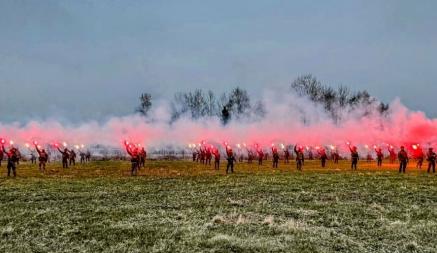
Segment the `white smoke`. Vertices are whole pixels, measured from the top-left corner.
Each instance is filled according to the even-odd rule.
[[[437,143],[437,120],[427,118],[424,113],[409,110],[397,99],[390,104],[390,110],[386,117],[376,113],[363,117],[362,111],[369,108],[359,108],[343,113],[341,123],[335,124],[323,108],[307,99],[291,94],[266,93],[262,100],[266,107],[266,116],[260,121],[246,120],[234,120],[224,127],[217,117],[194,120],[184,116],[169,125],[171,115],[170,108],[167,101],[161,101],[152,110],[149,118],[145,118],[139,115],[129,115],[122,117],[114,117],[103,123],[92,121],[74,125],[65,125],[56,120],[38,121],[30,121],[24,124],[14,123],[0,123],[0,138],[13,141],[19,145],[36,141],[41,144],[50,144],[66,142],[71,145],[78,144],[90,145],[97,144],[113,147],[122,147],[124,140],[144,145],[148,147],[172,146],[185,147],[190,143],[199,143],[202,139],[210,143],[220,144],[225,141],[231,144],[242,143],[252,144],[257,143],[266,147],[273,143],[296,144],[313,146],[320,145],[334,145],[342,149],[346,148],[345,143],[350,142],[354,145],[376,145],[381,146],[387,144],[398,146],[414,143],[431,146]]]

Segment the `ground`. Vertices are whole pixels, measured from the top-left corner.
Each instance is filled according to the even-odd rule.
[[[350,171],[348,161],[343,161],[340,165],[322,169],[317,161],[307,161],[303,172],[296,171],[293,164],[288,165],[280,164],[279,170],[272,170],[269,163],[261,167],[255,165],[237,164],[235,174],[225,175],[223,165],[220,171],[188,161],[148,161],[137,177],[129,177],[129,163],[121,161],[95,162],[63,170],[58,163],[48,165],[48,171],[44,174],[39,173],[36,167],[29,164],[20,164],[17,179],[8,179],[5,175],[5,164],[1,167],[0,188],[0,252],[437,252],[437,177],[414,168],[413,163],[405,175],[400,175],[393,164],[378,170],[373,164],[362,162],[358,171]]]

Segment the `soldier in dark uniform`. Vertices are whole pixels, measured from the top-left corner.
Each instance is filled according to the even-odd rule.
[[[63,168],[68,168],[69,152],[67,148],[63,149],[65,150],[63,151],[59,148],[60,147],[56,145],[56,146],[58,150],[62,155],[62,164]]]
[[[147,155],[147,154],[144,147],[143,146],[139,154],[140,158],[140,161],[139,168],[142,167],[144,168],[145,167],[145,163]]]
[[[2,144],[2,153],[5,153],[7,157],[7,163],[8,177],[10,177],[11,171],[13,172],[13,176],[16,177],[16,164],[18,161],[18,157],[17,150],[15,147],[11,147],[9,151],[6,151],[6,150]]]
[[[429,150],[427,154],[428,168],[427,172],[430,173],[432,168],[433,173],[435,173],[436,161],[436,154],[433,150],[433,148],[429,148]]]
[[[340,157],[338,152],[339,151],[335,149],[332,154],[332,157],[334,164],[338,164],[339,162],[339,157]]]
[[[127,152],[131,158],[131,176],[137,175],[137,173],[139,165],[139,153],[136,147],[128,144],[126,143],[125,147]]]
[[[320,148],[318,151],[318,152],[320,156],[321,164],[322,168],[325,168],[326,164],[326,159],[327,161],[328,157],[324,148]]]
[[[408,155],[404,148],[404,146],[401,146],[401,149],[398,154],[398,158],[400,163],[399,172],[400,173],[404,173],[406,172],[406,168],[409,160]]]
[[[284,150],[284,155],[285,163],[287,164],[289,163],[290,155],[288,148],[287,146]]]
[[[206,164],[205,163],[206,154],[205,151],[202,147],[200,150],[200,160],[202,164]]]
[[[382,166],[383,157],[383,153],[381,148],[375,148],[376,155],[377,159],[377,166],[380,167]]]
[[[36,162],[36,157],[34,153],[33,154],[33,150],[30,155],[30,158],[31,164],[35,164]]]
[[[211,165],[212,157],[212,153],[211,148],[207,148],[206,151],[205,155],[206,157],[206,165]]]
[[[313,151],[312,153],[312,148],[310,148],[312,147],[308,148],[308,158],[309,160],[313,160],[314,158]]]
[[[258,164],[259,166],[262,165],[264,157],[264,153],[262,149],[260,148],[257,149],[258,160]]]
[[[304,156],[303,149],[298,147],[299,146],[295,145],[294,150],[294,151],[296,155],[296,164],[297,170],[301,171],[304,163]]]
[[[390,163],[393,164],[395,163],[396,159],[396,155],[395,150],[393,146],[389,146],[388,150],[389,152]]]
[[[421,169],[423,164],[424,158],[425,156],[421,147],[416,146],[417,150],[416,157],[417,161],[416,168]]]
[[[14,147],[13,146],[15,154],[17,158],[16,159],[16,165],[19,165],[19,163],[22,157],[21,153],[18,148]]]
[[[192,161],[195,162],[196,162],[197,152],[198,151],[193,150],[192,155]]]
[[[253,151],[248,149],[247,148],[248,158],[248,162],[250,165],[253,161],[254,157]]]
[[[81,164],[85,163],[86,159],[86,155],[84,151],[80,151],[79,155],[80,157],[80,162]]]
[[[231,173],[235,172],[234,171],[234,162],[236,162],[236,160],[233,153],[232,149],[228,148],[230,149],[227,149],[227,165],[226,174],[230,173],[229,172],[230,169]]]
[[[239,162],[243,162],[244,160],[244,156],[243,152],[240,151],[239,160]]]
[[[367,163],[371,163],[373,159],[372,154],[369,152],[371,151],[369,151],[366,157],[366,159]]]
[[[87,161],[85,162],[90,162],[91,158],[91,154],[89,150],[87,150],[85,160]]]
[[[357,147],[355,146],[351,147],[350,145],[349,147],[351,154],[351,169],[353,170],[357,170],[357,166],[359,158],[359,153],[358,155]]]
[[[196,149],[196,162],[199,163],[201,159],[201,154],[200,150]]]
[[[214,168],[217,170],[219,170],[220,166],[220,153],[218,149],[215,149],[213,153],[214,157]]]
[[[69,164],[70,166],[73,165],[75,166],[76,153],[75,152],[72,148],[69,153]]]
[[[2,161],[4,157],[3,149],[1,150],[0,151],[0,168],[2,164]]]
[[[278,168],[279,160],[279,155],[278,151],[276,147],[272,147],[272,152],[273,164],[273,168]]]
[[[48,159],[48,155],[45,150],[46,149],[42,149],[40,150],[38,146],[35,143],[35,147],[37,152],[39,156],[39,170],[41,171],[45,171],[46,165]]]

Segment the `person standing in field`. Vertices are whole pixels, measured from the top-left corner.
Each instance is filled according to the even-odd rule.
[[[279,154],[277,148],[273,147],[272,148],[272,152],[273,164],[273,168],[278,168],[279,160]]]
[[[214,169],[219,170],[220,164],[220,153],[218,149],[216,149],[216,151],[215,149],[213,153],[214,157]]]
[[[69,163],[70,167],[71,165],[75,166],[76,153],[75,153],[74,149],[71,149],[69,153]]]
[[[35,147],[39,157],[39,169],[41,172],[45,171],[46,167],[46,164],[48,159],[48,155],[45,150],[46,149],[39,149],[38,145],[35,144]]]
[[[251,164],[253,162],[254,156],[253,151],[248,149],[247,151],[248,155],[248,164]]]
[[[396,155],[395,150],[393,146],[391,146],[388,148],[390,160],[391,165],[392,164],[394,164],[396,160]]]
[[[355,146],[351,147],[350,145],[349,147],[351,154],[351,169],[353,170],[357,170],[357,166],[359,158],[359,153],[358,155],[357,147]]]
[[[231,148],[230,148],[228,149],[227,150],[227,163],[226,174],[230,173],[229,172],[229,170],[232,174],[234,171],[234,162],[236,162],[236,159]]]
[[[322,168],[325,168],[326,164],[326,161],[328,157],[327,156],[326,152],[324,148],[320,148],[318,151],[320,157],[321,163]]]
[[[304,156],[303,149],[298,147],[297,144],[296,144],[294,148],[294,151],[296,155],[296,166],[297,170],[302,171],[303,166],[304,162]]]
[[[425,156],[423,151],[421,147],[417,147],[417,152],[416,157],[417,161],[416,168],[421,169],[423,164],[424,158]]]
[[[80,151],[79,155],[80,157],[80,162],[81,164],[85,163],[85,159],[86,155],[84,151]]]
[[[143,168],[145,167],[145,163],[147,156],[147,154],[144,147],[143,146],[139,154],[140,158],[140,162],[139,167],[143,167]]]
[[[258,161],[258,165],[261,166],[263,162],[264,157],[264,153],[262,149],[260,148],[257,149]]]
[[[196,162],[197,155],[197,151],[194,150],[192,153],[192,161],[195,162]]]
[[[4,155],[3,150],[4,149],[0,150],[0,168],[2,164],[2,160],[4,159]]]
[[[19,158],[18,157],[17,149],[15,147],[11,147],[9,151],[6,151],[6,150],[3,144],[1,147],[1,152],[6,154],[8,160],[7,161],[7,168],[8,172],[7,174],[9,178],[12,170],[13,173],[13,176],[16,177],[16,165],[18,161]]]
[[[206,151],[206,163],[204,164],[208,165],[211,165],[212,157],[212,155],[211,148],[207,148]]]
[[[371,163],[371,162],[373,159],[372,155],[369,151],[366,158],[367,158],[367,163]]]
[[[306,148],[308,149],[308,158],[309,160],[313,160],[314,159],[314,155],[312,151],[312,148],[310,147]]]
[[[33,151],[32,151],[30,155],[30,158],[31,164],[35,164],[36,162],[36,157]]]
[[[338,164],[339,160],[339,154],[337,149],[335,149],[332,154],[332,157],[334,164]]]
[[[88,150],[87,149],[85,160],[86,162],[90,162],[91,160],[91,152]]]
[[[383,157],[383,153],[381,148],[375,148],[376,155],[377,159],[377,167],[381,167],[382,165]]]
[[[407,152],[405,150],[404,146],[401,146],[401,149],[398,154],[398,158],[400,163],[399,169],[399,173],[404,173],[406,172],[406,168],[409,160]]]
[[[139,165],[139,153],[137,148],[131,145],[127,144],[125,146],[127,152],[131,158],[131,176],[136,176],[137,174],[138,169]]]
[[[433,150],[433,148],[429,148],[429,150],[427,154],[428,168],[427,172],[430,173],[432,168],[433,173],[435,173],[436,161],[436,154]]]
[[[284,155],[285,163],[288,164],[289,162],[290,157],[290,153],[288,149],[288,145],[284,150]]]
[[[59,147],[60,146],[56,146],[59,152],[61,153],[62,157],[62,164],[63,168],[68,168],[69,152],[67,148],[66,149],[65,147],[63,152]]]

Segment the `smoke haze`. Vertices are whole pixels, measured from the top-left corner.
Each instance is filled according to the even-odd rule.
[[[198,143],[203,140],[217,146],[225,142],[234,145],[238,143],[257,144],[268,147],[272,144],[296,144],[309,146],[334,145],[341,151],[346,151],[346,141],[362,149],[365,144],[381,146],[389,144],[397,147],[414,143],[420,144],[424,146],[431,146],[437,144],[437,120],[427,118],[424,113],[409,110],[397,99],[390,104],[390,109],[387,114],[372,113],[363,117],[362,111],[369,109],[359,107],[344,112],[340,123],[335,123],[321,107],[305,98],[299,97],[293,93],[283,94],[270,93],[265,94],[262,100],[266,108],[266,116],[260,120],[247,119],[231,120],[225,127],[218,117],[204,118],[193,120],[187,116],[183,116],[173,123],[169,123],[171,115],[168,101],[160,101],[152,110],[148,118],[136,114],[120,117],[113,117],[103,123],[92,121],[75,125],[61,123],[55,120],[39,121],[32,121],[25,123],[0,123],[0,137],[8,140],[12,140],[18,145],[22,145],[36,141],[41,144],[50,144],[66,142],[70,145],[79,144],[89,145],[98,144],[118,148],[122,147],[124,140],[144,145],[149,148],[154,147],[172,146],[181,148],[186,147],[190,143]]]

